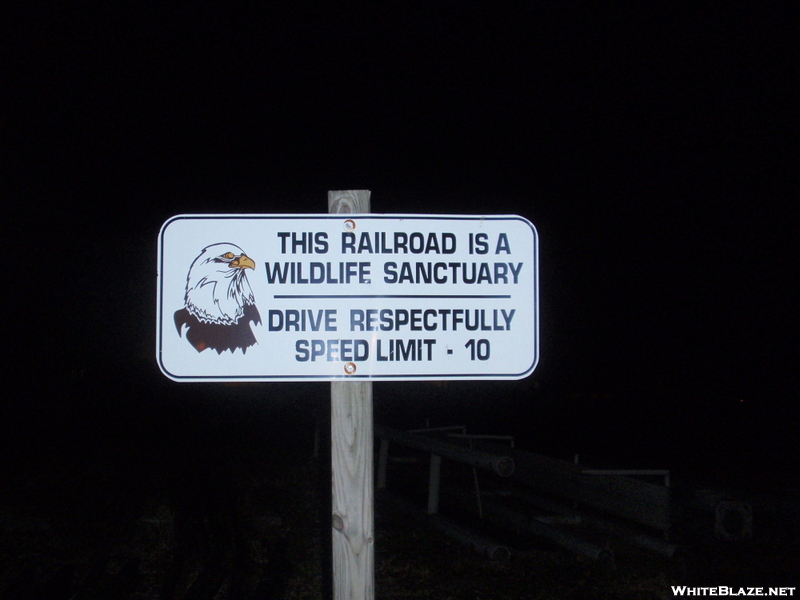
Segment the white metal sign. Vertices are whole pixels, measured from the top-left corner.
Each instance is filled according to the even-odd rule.
[[[519,216],[383,215],[377,214],[327,215],[178,215],[165,222],[159,234],[157,360],[165,376],[177,381],[270,381],[364,379],[519,379],[530,375],[538,360],[538,236],[532,223]]]

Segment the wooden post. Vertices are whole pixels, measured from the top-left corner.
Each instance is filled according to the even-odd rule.
[[[333,588],[335,600],[374,600],[374,595],[373,419],[372,381],[339,381],[331,383],[331,427]],[[370,192],[366,190],[328,191],[328,208],[330,214],[370,213]]]

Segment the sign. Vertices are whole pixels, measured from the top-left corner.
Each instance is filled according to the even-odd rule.
[[[306,215],[178,215],[165,222],[159,234],[158,283],[157,360],[163,374],[176,381],[236,381],[359,380],[522,379],[531,373],[538,362],[538,239],[534,225],[520,216],[469,216],[352,214]]]

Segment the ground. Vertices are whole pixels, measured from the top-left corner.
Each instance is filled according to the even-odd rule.
[[[175,598],[262,598],[321,599],[331,580],[323,575],[329,546],[322,499],[327,465],[306,446],[267,454],[252,452],[239,464],[180,464],[176,477],[175,464],[115,470],[114,460],[72,456],[53,457],[9,481],[0,511],[0,598],[164,598],[172,576]],[[540,541],[507,537],[512,554],[508,560],[492,560],[429,527],[422,512],[414,517],[384,494],[376,494],[375,582],[377,598],[490,599],[672,598],[672,585],[795,585],[800,546],[795,529],[776,512],[757,513],[753,539],[727,543],[714,538],[711,519],[691,514],[674,529],[675,540],[686,545],[687,554],[671,559],[652,556],[611,535],[594,539],[614,553],[614,569],[571,554]],[[415,503],[420,494],[411,494],[408,502]]]
[[[169,388],[169,396],[132,387],[126,400],[116,383],[99,392],[94,386],[75,387],[45,410],[30,404],[30,411],[5,420],[0,467],[0,600],[101,598],[186,600],[250,598],[323,599],[330,588],[330,466],[325,435],[314,436],[317,422],[326,427],[327,387],[234,386]],[[468,517],[463,523],[483,531],[511,549],[508,560],[493,560],[432,528],[424,515],[428,461],[390,471],[387,491],[406,499],[403,505],[378,490],[375,499],[375,585],[377,598],[482,599],[640,599],[672,597],[671,586],[791,586],[800,583],[799,495],[780,490],[780,477],[770,494],[753,495],[753,534],[750,539],[727,541],[715,539],[712,516],[683,502],[692,495],[673,477],[678,510],[670,538],[686,550],[671,560],[636,549],[615,536],[578,531],[613,554],[613,569],[538,540],[511,535]],[[447,484],[459,485],[470,496],[471,471],[445,460],[442,472]],[[464,518],[451,510],[452,492],[442,489],[442,514]],[[480,474],[484,490],[498,483]]]

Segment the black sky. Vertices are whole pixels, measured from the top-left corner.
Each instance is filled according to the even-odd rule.
[[[154,350],[156,234],[163,221],[177,213],[323,213],[328,189],[371,189],[374,213],[518,213],[533,221],[540,233],[542,341],[540,365],[534,376],[555,394],[608,392],[696,406],[697,398],[738,398],[791,405],[797,397],[797,165],[797,8],[788,4],[692,3],[610,7],[601,2],[540,2],[503,8],[476,2],[347,6],[305,2],[280,7],[221,5],[211,9],[117,4],[97,9],[64,5],[20,9],[6,56],[10,118],[3,135],[8,238],[14,241],[15,288],[5,292],[15,344],[7,363],[57,380],[79,365],[107,365],[157,377]]]

